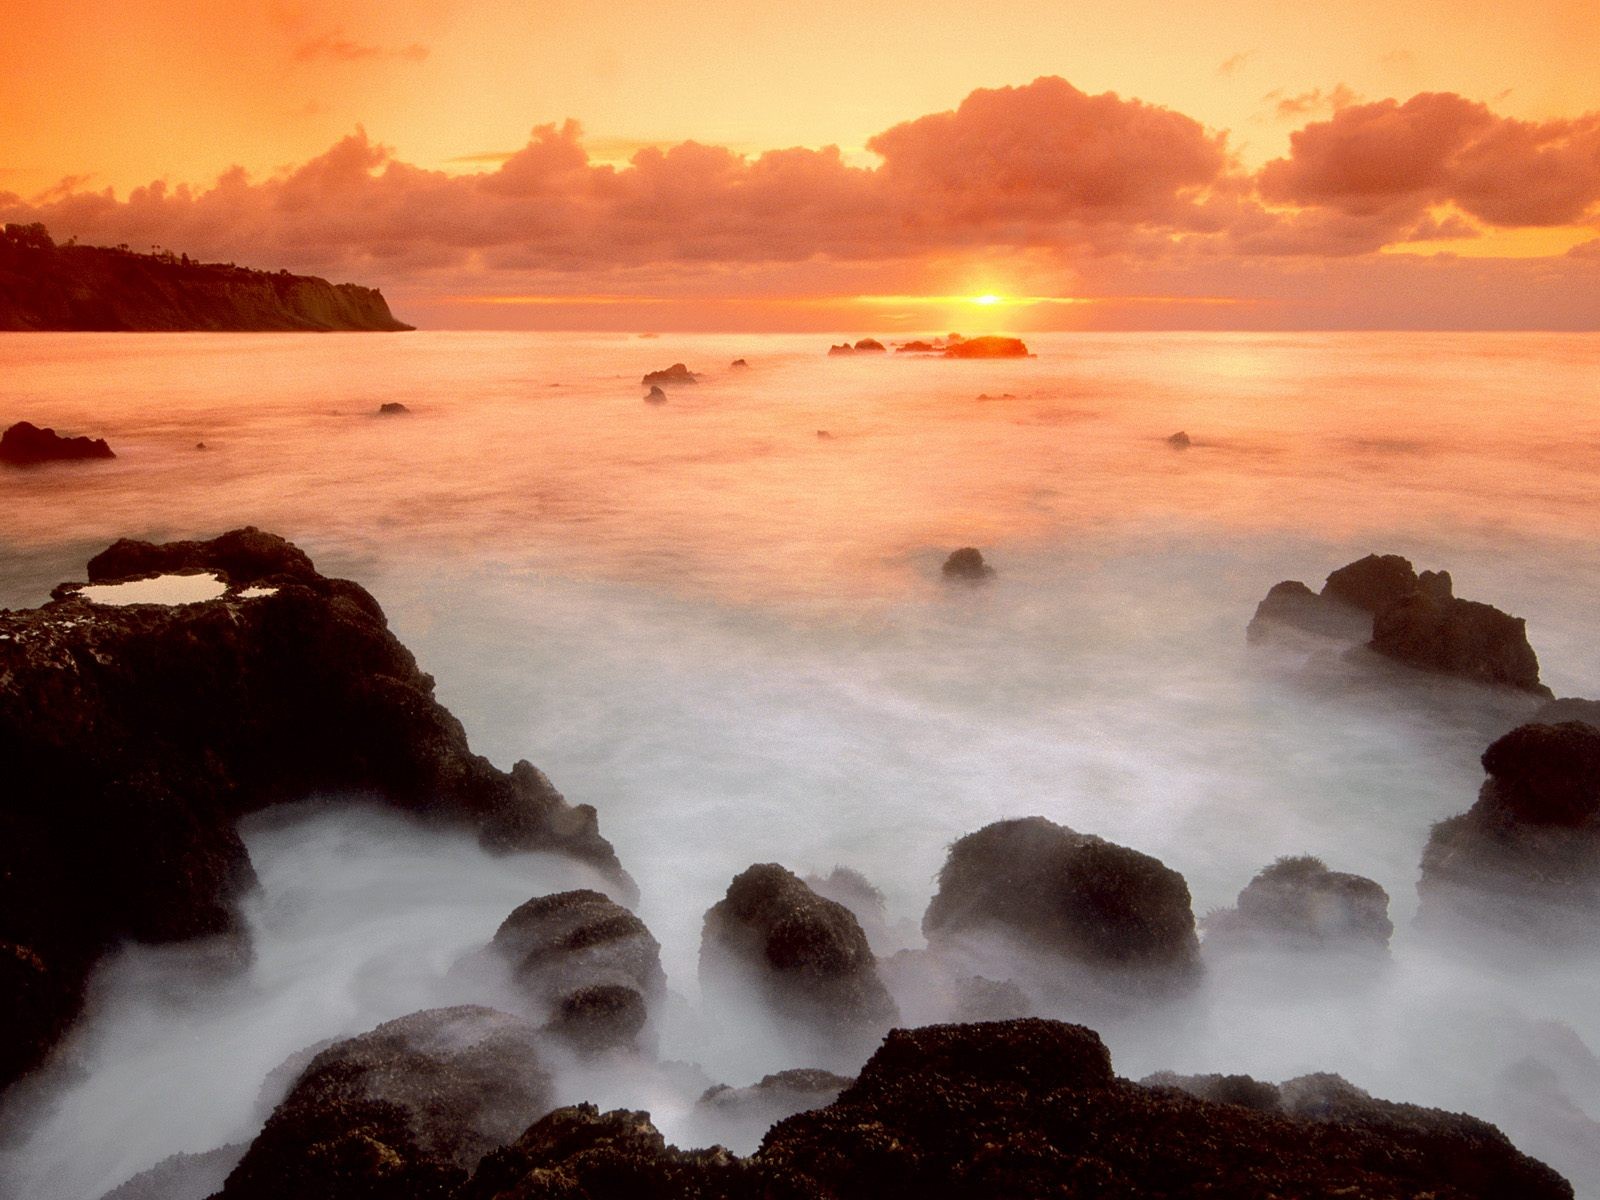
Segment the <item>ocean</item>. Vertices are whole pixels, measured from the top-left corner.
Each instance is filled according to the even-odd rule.
[[[1245,645],[1254,604],[1282,578],[1309,582],[1372,551],[1451,571],[1457,593],[1521,616],[1554,693],[1600,697],[1595,499],[1600,460],[1600,335],[1434,333],[1032,335],[1028,360],[956,361],[901,355],[827,357],[828,337],[416,332],[403,335],[0,335],[0,417],[108,439],[115,461],[0,472],[0,607],[32,607],[116,537],[199,538],[251,523],[296,541],[326,574],[355,578],[373,593],[479,751],[502,767],[527,757],[572,801],[590,803],[641,890],[640,914],[661,943],[674,1003],[661,1020],[661,1056],[737,1086],[800,1061],[741,1016],[702,1011],[695,978],[701,918],[741,869],[774,860],[802,874],[854,867],[886,897],[879,953],[922,945],[918,924],[950,842],[1000,817],[1039,815],[1154,855],[1186,876],[1197,916],[1229,904],[1254,873],[1280,855],[1309,853],[1385,886],[1396,926],[1391,967],[1358,984],[1218,967],[1191,1002],[1101,1024],[1118,1072],[1340,1073],[1375,1095],[1482,1115],[1597,1196],[1600,1162],[1580,1133],[1600,1117],[1600,954],[1532,956],[1514,966],[1437,942],[1413,928],[1419,858],[1431,824],[1472,804],[1489,716],[1316,687],[1291,648]],[[490,859],[467,837],[419,830],[392,814],[325,802],[253,817],[244,831],[263,884],[247,911],[257,954],[242,976],[195,986],[175,951],[132,947],[101,967],[90,1008],[47,1086],[10,1103],[0,1193],[43,1200],[90,1200],[166,1156],[249,1140],[276,1096],[262,1081],[296,1051],[432,1004],[494,1000],[472,959],[508,911],[533,895],[594,882],[581,865],[542,856]],[[692,1137],[692,1095],[666,1069],[562,1080],[570,1098],[649,1108],[668,1137]],[[1553,1043],[1567,1048],[1562,1087],[1582,1122],[1554,1132],[1516,1080]],[[939,571],[947,553],[977,545],[997,572],[981,586],[951,585]],[[701,378],[644,404],[641,375],[681,361]]]

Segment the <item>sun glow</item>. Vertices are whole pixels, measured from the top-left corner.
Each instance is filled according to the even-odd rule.
[[[979,305],[988,306],[996,305],[1002,303],[1002,298],[994,294],[984,294],[972,298],[972,302]]]

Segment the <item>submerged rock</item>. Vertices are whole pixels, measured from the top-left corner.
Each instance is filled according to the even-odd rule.
[[[654,404],[665,403],[668,399],[667,395],[659,385],[651,385],[647,393],[644,398],[645,402]]]
[[[7,789],[0,815],[0,1022],[10,1035],[0,1043],[0,1084],[36,1065],[78,1010],[87,972],[102,951],[127,939],[158,942],[243,933],[234,904],[255,878],[234,824],[239,817],[272,804],[323,794],[375,797],[428,821],[466,825],[492,850],[555,850],[581,858],[631,889],[589,806],[570,806],[539,771],[523,761],[506,774],[470,751],[463,727],[434,698],[432,681],[390,631],[377,601],[356,583],[321,576],[303,552],[282,539],[249,527],[206,541],[161,544],[122,540],[89,562],[93,584],[115,584],[162,573],[208,572],[227,588],[219,598],[190,603],[96,604],[67,584],[41,609],[0,612],[0,760],[6,764]]]
[[[1030,352],[1022,340],[1014,337],[982,336],[977,338],[951,340],[944,350],[944,356],[948,358],[981,358],[1028,357]]]
[[[946,559],[941,568],[943,574],[946,578],[970,581],[979,581],[991,578],[996,574],[994,568],[985,561],[980,550],[975,547],[963,547],[952,552]]]
[[[1380,884],[1361,876],[1329,870],[1319,858],[1307,856],[1281,858],[1258,873],[1240,893],[1235,908],[1212,913],[1204,921],[1207,949],[1257,945],[1281,946],[1299,949],[1346,949],[1384,953],[1394,928],[1388,914],[1389,897]]]
[[[850,1042],[886,1029],[897,1017],[895,1007],[878,974],[875,960],[861,925],[845,906],[819,896],[795,875],[777,864],[758,864],[733,879],[724,898],[706,912],[700,955],[700,975],[713,986],[728,979],[753,984],[774,1011],[796,1020],[835,1041]]]
[[[676,385],[692,384],[697,382],[697,376],[686,368],[685,364],[680,362],[673,364],[668,368],[647,373],[642,379],[642,385],[647,386],[655,384]]]
[[[1039,816],[996,822],[955,842],[939,877],[939,888],[923,919],[923,931],[933,946],[965,933],[996,929],[1017,937],[1048,954],[1084,966],[1121,975],[1144,989],[1162,990],[1191,983],[1200,974],[1198,943],[1189,892],[1183,877],[1151,856],[1072,830]]]
[[[734,359],[730,364],[730,369],[747,369],[749,366],[748,362],[743,358]]]
[[[836,356],[849,355],[854,353],[853,347],[848,343],[842,343],[840,344],[831,345],[828,352],[829,356]]]
[[[1472,809],[1434,825],[1423,854],[1418,889],[1423,920],[1465,923],[1511,931],[1542,942],[1597,944],[1596,922],[1600,915],[1600,729],[1581,721],[1552,725],[1524,724],[1491,744],[1481,758],[1488,776]]]
[[[0,461],[15,466],[35,465],[50,461],[61,461],[114,458],[115,454],[104,439],[91,439],[85,436],[67,437],[59,435],[51,428],[40,428],[27,421],[20,421],[8,427],[0,437]]]
[[[485,1154],[511,1141],[551,1107],[550,1077],[540,1062],[537,1032],[530,1023],[485,1007],[466,1006],[414,1013],[327,1048],[312,1059],[227,1180],[217,1200],[399,1200],[448,1195],[467,1180]]]
[[[1173,448],[1181,450],[1190,448],[1192,444],[1190,436],[1184,431],[1179,431],[1169,436],[1165,439],[1166,443]]]

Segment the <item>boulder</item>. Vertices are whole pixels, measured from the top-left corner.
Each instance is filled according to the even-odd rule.
[[[665,993],[665,977],[660,964],[659,945],[638,916],[597,891],[583,889],[536,897],[515,909],[500,926],[490,945],[511,962],[515,978],[528,992],[534,1004],[548,1013],[557,1028],[586,1051],[632,1044],[646,1023],[649,1005]]]
[[[749,366],[748,362],[743,358],[734,359],[730,364],[730,369],[740,370],[741,369],[747,369]]]
[[[61,461],[114,458],[115,454],[103,439],[91,439],[85,436],[69,437],[60,436],[51,428],[40,428],[27,421],[21,421],[9,426],[0,437],[0,461],[15,466],[29,466],[51,461]]]
[[[1423,854],[1418,888],[1423,919],[1502,928],[1541,942],[1596,944],[1596,918],[1600,916],[1600,729],[1583,722],[1523,725],[1493,742],[1481,758],[1488,775],[1471,810],[1434,825]]]
[[[1370,555],[1337,569],[1328,575],[1321,593],[1324,598],[1340,601],[1374,615],[1396,602],[1419,590],[1419,578],[1410,561],[1399,555]]]
[[[995,574],[994,568],[985,561],[980,550],[974,547],[964,547],[954,551],[947,557],[942,566],[942,573],[946,578],[974,582],[992,578]]]
[[[591,863],[626,892],[631,887],[589,806],[570,806],[537,769],[524,762],[505,773],[471,752],[462,726],[433,697],[433,681],[389,630],[378,602],[357,584],[321,576],[301,549],[251,527],[204,542],[118,542],[88,564],[92,583],[113,584],[161,573],[210,572],[227,590],[216,599],[180,604],[97,604],[66,584],[40,609],[0,612],[0,757],[8,773],[0,827],[0,1022],[10,1033],[0,1046],[0,1085],[36,1066],[80,1007],[88,971],[101,952],[129,938],[156,943],[243,932],[235,904],[255,878],[234,824],[241,816],[276,803],[323,793],[377,798],[426,820],[473,828],[489,849],[561,851]]]
[[[1486,604],[1417,591],[1387,606],[1375,616],[1370,645],[1373,650],[1405,665],[1493,686],[1506,687],[1549,698],[1550,690],[1540,683],[1538,658],[1527,640],[1525,622]]]
[[[467,1181],[485,1155],[511,1141],[551,1107],[550,1077],[541,1064],[537,1031],[526,1021],[482,1007],[463,1006],[414,1013],[327,1048],[313,1058],[228,1178],[217,1200],[410,1200],[425,1196],[446,1196]]]
[[[1179,431],[1169,436],[1165,439],[1166,443],[1173,448],[1181,450],[1190,448],[1192,444],[1190,436],[1184,431]]]
[[[724,898],[706,912],[700,955],[700,975],[715,987],[720,979],[753,984],[774,1011],[837,1040],[847,1041],[885,1030],[897,1017],[895,1007],[878,974],[875,960],[859,922],[845,906],[819,896],[793,873],[776,864],[758,864],[733,879]]]
[[[955,842],[939,875],[939,887],[923,919],[923,931],[935,947],[960,935],[989,929],[1000,931],[1072,964],[1122,976],[1146,990],[1161,990],[1194,982],[1200,971],[1197,938],[1189,891],[1182,876],[1152,857],[1054,823],[1040,816],[995,822]]]
[[[926,341],[915,340],[895,346],[896,353],[932,353],[935,349],[934,345]]]
[[[408,406],[399,402],[387,402],[381,404],[378,410],[378,415],[390,416],[399,415],[408,415],[411,411]]]
[[[697,376],[688,370],[684,364],[680,362],[673,364],[668,368],[647,373],[642,379],[642,386],[659,385],[681,385],[697,383]]]
[[[1301,949],[1346,949],[1384,954],[1394,929],[1388,915],[1389,896],[1379,884],[1361,876],[1329,870],[1320,859],[1309,856],[1280,858],[1257,874],[1240,893],[1235,907],[1210,914],[1204,921],[1207,949],[1265,945]]]
[[[831,345],[828,352],[829,356],[836,356],[849,355],[854,353],[853,347],[848,343]]]
[[[854,342],[853,351],[859,353],[863,352],[870,353],[883,353],[887,351],[883,343],[872,338],[864,338]]]
[[[651,385],[647,393],[644,398],[644,402],[655,404],[665,403],[668,399],[667,395],[659,385]]]
[[[956,338],[950,340],[944,351],[944,357],[965,359],[980,358],[1028,357],[1030,352],[1022,340],[1014,337],[985,336],[968,339]]]

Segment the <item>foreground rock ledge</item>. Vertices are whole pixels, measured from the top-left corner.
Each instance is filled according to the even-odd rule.
[[[37,1065],[81,1007],[85,977],[99,954],[126,939],[165,942],[211,935],[241,936],[234,903],[255,877],[234,823],[250,811],[319,794],[375,798],[428,819],[468,826],[493,850],[556,850],[592,863],[629,895],[633,889],[588,805],[570,806],[537,769],[522,761],[506,774],[470,751],[462,725],[433,698],[433,681],[390,631],[377,601],[356,583],[323,577],[299,548],[273,535],[249,527],[209,540],[164,545],[122,540],[88,564],[91,583],[109,584],[167,573],[211,572],[228,588],[220,598],[193,604],[92,604],[67,583],[40,609],[0,612],[0,759],[6,774],[0,801],[0,1029],[0,1087]]]

